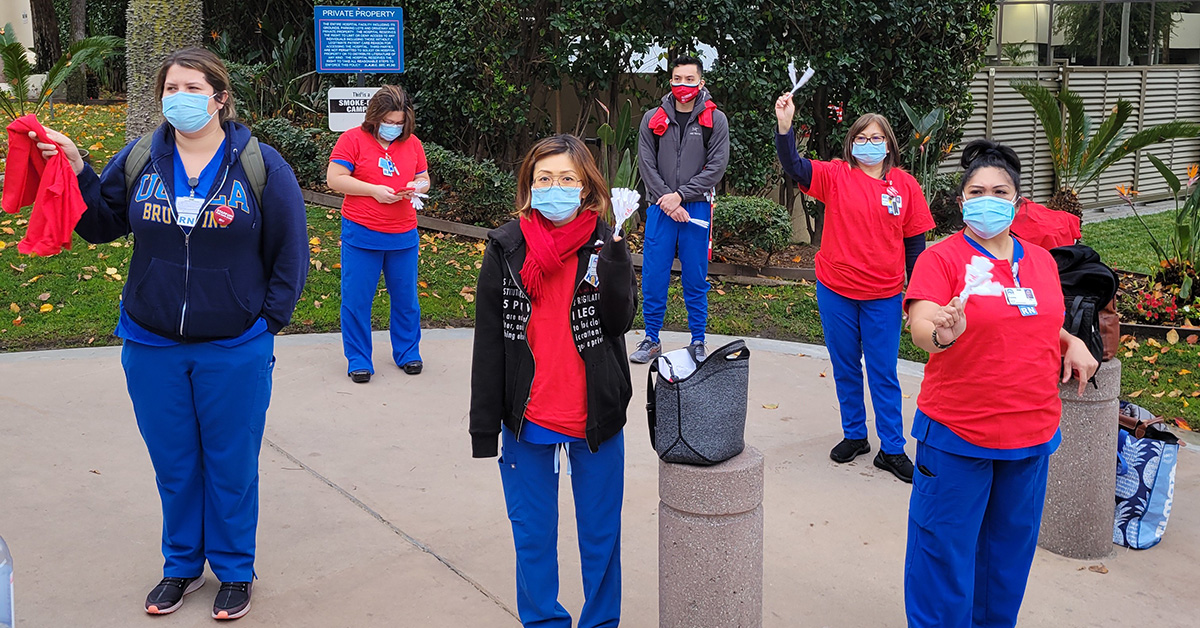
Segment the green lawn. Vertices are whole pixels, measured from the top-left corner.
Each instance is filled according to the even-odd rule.
[[[1116,269],[1151,274],[1158,266],[1158,258],[1150,242],[1150,236],[1136,216],[1098,223],[1084,225],[1082,229],[1082,242],[1089,245],[1097,251],[1108,265]],[[1144,216],[1145,223],[1151,229],[1161,245],[1166,246],[1168,236],[1173,224],[1173,211]]]

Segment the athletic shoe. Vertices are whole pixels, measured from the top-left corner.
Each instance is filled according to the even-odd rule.
[[[371,372],[367,370],[357,370],[352,372],[348,373],[348,377],[350,377],[354,383],[368,383],[371,378]]]
[[[193,578],[175,578],[169,577],[163,578],[157,586],[148,594],[145,604],[146,613],[160,615],[173,613],[182,605],[184,596],[201,588],[205,582],[204,574]]]
[[[841,442],[832,449],[830,453],[830,458],[836,462],[841,463],[847,463],[852,461],[858,456],[869,452],[871,448],[867,439],[852,439],[844,438]]]
[[[630,356],[630,361],[639,364],[645,364],[661,356],[662,352],[660,343],[651,340],[647,338],[642,340],[635,351]]]
[[[228,620],[240,618],[248,613],[250,609],[251,593],[251,582],[223,582],[214,602],[212,617],[219,620]]]
[[[414,361],[411,361],[405,364],[401,367],[406,374],[411,375],[417,375],[421,373],[423,369],[423,363],[418,360]]]
[[[881,451],[878,453],[873,462],[875,467],[891,472],[895,477],[906,483],[912,483],[914,467],[912,462],[905,453],[893,454],[886,454]]]
[[[693,350],[694,359],[698,362],[703,362],[707,357],[705,341],[693,341],[690,346]]]

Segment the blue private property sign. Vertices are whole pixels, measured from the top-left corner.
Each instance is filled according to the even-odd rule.
[[[403,38],[403,12],[401,7],[362,7],[316,6],[314,10],[315,36],[317,51],[317,72],[322,73],[402,73],[404,69]]]

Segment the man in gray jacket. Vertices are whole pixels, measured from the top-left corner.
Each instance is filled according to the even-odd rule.
[[[671,66],[671,92],[662,98],[662,104],[643,115],[639,134],[639,167],[651,201],[646,222],[642,274],[643,310],[646,336],[629,358],[634,363],[648,363],[662,353],[659,335],[665,315],[672,262],[678,256],[682,269],[682,282],[692,346],[699,360],[706,356],[705,342],[712,205],[716,185],[724,175],[729,159],[728,119],[712,101],[702,78],[701,62],[696,57],[684,56],[676,59]]]

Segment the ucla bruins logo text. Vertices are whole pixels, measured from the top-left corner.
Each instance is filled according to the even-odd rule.
[[[171,206],[168,201],[167,192],[158,175],[152,173],[143,175],[140,180],[134,198],[134,204],[141,203],[143,221],[165,224],[174,224],[175,222]],[[215,197],[206,206],[195,226],[206,229],[218,228],[223,229],[229,225],[220,225],[215,219],[212,210],[216,207],[225,205],[250,215],[250,209],[246,191],[241,181],[233,180],[228,189],[228,194],[223,193]]]

